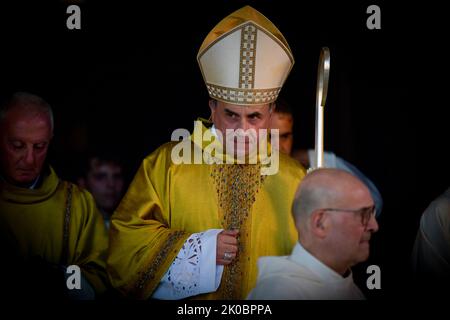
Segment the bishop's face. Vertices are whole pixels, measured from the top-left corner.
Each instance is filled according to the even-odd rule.
[[[257,149],[260,129],[269,130],[272,111],[270,104],[265,104],[248,106],[231,104],[219,101],[210,100],[211,117],[216,129],[220,131],[225,140],[224,144],[227,152],[236,155],[244,154],[247,155]]]

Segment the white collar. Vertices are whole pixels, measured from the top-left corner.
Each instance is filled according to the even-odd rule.
[[[320,278],[325,282],[353,282],[352,272],[350,272],[345,278],[330,268],[311,254],[298,242],[297,242],[293,249],[292,254],[287,258],[292,261],[306,268]]]
[[[28,188],[28,189],[33,190],[35,189],[38,183],[40,176],[40,174],[35,180]],[[7,180],[0,175],[0,180],[4,181],[2,182],[7,182]]]
[[[35,189],[40,177],[40,175],[39,175],[32,184],[29,188],[29,189],[33,190]]]

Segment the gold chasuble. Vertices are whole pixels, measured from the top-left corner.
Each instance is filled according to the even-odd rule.
[[[257,259],[262,256],[273,255],[288,255],[297,241],[297,233],[291,213],[291,208],[296,188],[306,173],[297,161],[280,153],[278,174],[270,175],[261,175],[261,164],[210,164],[204,163],[198,164],[174,163],[171,158],[172,152],[179,142],[171,142],[161,146],[154,152],[145,158],[121,203],[112,218],[110,237],[110,248],[108,260],[108,274],[113,285],[125,295],[139,299],[146,299],[150,297],[182,247],[185,241],[191,234],[205,231],[209,229],[239,229],[237,258],[229,265],[225,266],[219,289],[215,292],[194,297],[202,299],[244,299],[255,284],[257,273]],[[208,143],[197,146],[192,138],[182,141],[189,144],[193,152],[198,148],[204,159],[218,158],[218,154],[207,154],[211,149]],[[205,136],[212,137],[210,129],[200,126]]]
[[[50,265],[77,265],[97,293],[104,292],[107,281],[105,263],[108,240],[107,233],[104,227],[101,215],[96,208],[95,203],[90,193],[77,187],[77,186],[59,179],[53,169],[49,167],[43,175],[41,183],[36,189],[18,188],[0,179],[0,230],[2,242],[2,248],[6,248],[10,254],[24,263],[37,257]]]

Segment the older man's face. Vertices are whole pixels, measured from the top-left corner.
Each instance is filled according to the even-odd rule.
[[[369,257],[369,241],[372,234],[378,230],[378,225],[374,215],[371,215],[366,225],[363,224],[361,212],[349,212],[343,211],[341,212],[329,212],[333,219],[333,227],[330,234],[330,239],[337,255],[340,261],[344,261],[346,265],[351,266],[364,261]],[[341,197],[341,202],[334,207],[342,209],[356,210],[373,206],[373,200],[368,190],[364,186],[349,192],[345,192],[345,196]]]
[[[246,106],[225,103],[217,100],[216,104],[211,106],[212,120],[215,126],[222,134],[225,138],[227,130],[233,130],[243,139],[235,138],[225,139],[226,148],[229,149],[229,145],[234,145],[235,152],[248,154],[251,149],[257,147],[259,132],[262,129],[268,130],[270,127],[271,109],[269,104]],[[245,132],[242,137],[241,132]]]
[[[25,186],[31,184],[40,174],[47,155],[48,148],[52,135],[51,125],[49,117],[45,114],[41,113],[35,114],[27,114],[18,108],[14,108],[8,112],[0,124],[0,131],[1,135],[0,142],[0,159],[2,174],[7,180],[14,184],[21,186]]]

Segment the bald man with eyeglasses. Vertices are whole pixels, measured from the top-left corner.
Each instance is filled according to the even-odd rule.
[[[294,247],[291,256],[275,257],[263,257],[258,260],[258,280],[256,286],[249,295],[247,299],[278,299],[335,300],[339,299],[354,300],[364,299],[364,295],[354,283],[351,270],[351,266],[364,261],[369,257],[369,243],[371,236],[379,229],[375,216],[375,209],[374,202],[368,189],[357,177],[343,170],[324,168],[315,170],[308,174],[301,183],[296,193],[292,208],[297,229],[299,233],[299,241]]]

